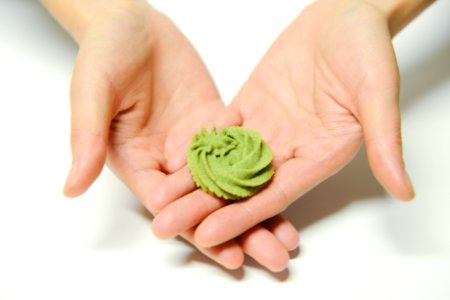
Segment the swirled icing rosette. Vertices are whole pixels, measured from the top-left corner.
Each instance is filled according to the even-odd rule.
[[[193,137],[190,146],[187,157],[188,165],[193,179],[198,187],[207,192],[228,200],[236,200],[242,198],[248,197],[254,194],[268,183],[274,173],[274,169],[271,164],[272,158],[272,153],[268,144],[264,142],[258,132],[240,127],[230,127],[221,129],[218,133],[214,127],[209,134],[204,128]]]

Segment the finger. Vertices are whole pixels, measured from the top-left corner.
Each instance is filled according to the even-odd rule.
[[[150,203],[149,203],[155,212],[159,212],[168,205],[174,201],[189,193],[194,191],[196,187],[189,170],[187,166],[186,166],[181,169],[173,174],[167,176],[165,180],[161,184],[155,191],[154,195],[149,199]]]
[[[71,128],[72,166],[67,178],[64,189],[65,195],[71,197],[77,196],[83,193],[92,183],[100,173],[105,163],[108,139],[108,134],[112,113],[112,102],[114,96],[110,87],[106,80],[88,67],[78,64],[75,69],[72,81],[71,92]]]
[[[294,227],[285,219],[280,216],[277,216],[264,223],[265,229],[261,227],[257,230],[247,233],[245,237],[240,238],[241,246],[245,244],[245,253],[252,257],[262,265],[273,271],[280,271],[284,269],[287,264],[286,260],[287,252],[296,248],[298,244],[298,234]],[[168,207],[155,217],[152,224],[153,230],[158,237],[163,238],[168,238],[174,236],[187,229],[195,226],[208,215],[212,212],[226,204],[226,202],[213,197],[200,190],[196,191],[170,204]],[[224,244],[210,248],[201,247],[202,251],[216,251],[213,253],[208,253],[207,255],[221,264],[229,268],[234,268],[241,264],[239,256],[236,249],[230,245],[226,248],[220,251],[215,247],[224,247]],[[161,184],[161,188],[172,178],[174,185],[185,176],[167,176],[166,180]],[[178,196],[178,192],[167,187],[167,192],[171,191],[175,200]],[[195,207],[194,214],[190,211]],[[192,229],[186,232],[192,233]],[[180,175],[185,171],[181,170]],[[172,187],[176,190],[176,185]],[[203,202],[203,206],[198,204]],[[182,192],[183,188],[178,189]],[[193,186],[186,185],[190,188]],[[193,241],[190,236],[190,241]]]
[[[280,216],[276,216],[263,225],[268,229],[258,226],[258,230],[252,229],[239,239],[245,253],[252,257],[262,265],[275,272],[285,269],[287,265],[286,258],[289,259],[287,252],[296,248],[298,244],[298,234],[293,226],[286,220]],[[196,191],[171,204],[167,209],[172,209],[167,216],[164,209],[162,213],[157,215],[153,221],[153,229],[157,236],[165,238],[172,237],[185,228],[189,228],[194,226],[212,211],[224,205],[224,201],[213,197],[200,190]],[[198,207],[198,202],[203,200],[205,211],[189,212],[192,207]],[[228,255],[225,260],[234,260],[227,263],[237,264],[232,257],[238,254]],[[177,232],[163,231],[167,228],[176,228]],[[213,249],[225,244],[221,244],[212,248],[201,247],[201,249]],[[219,203],[214,207],[211,200],[215,200]],[[223,256],[220,261],[224,261]],[[191,230],[186,231],[191,233]]]
[[[283,244],[267,229],[261,226],[255,226],[255,227],[246,232],[239,237],[238,240],[244,252],[256,260],[260,264],[273,272],[280,272],[286,269],[289,261],[289,255]]]
[[[190,243],[205,255],[214,261],[228,269],[236,269],[242,266],[244,259],[244,252],[240,245],[235,240],[231,240],[219,245],[212,247],[203,247],[199,245],[195,242],[194,235],[194,228],[187,227],[191,229],[189,229],[180,234],[181,237]],[[158,214],[153,221],[152,227],[155,232],[155,221],[159,216]],[[182,217],[185,215],[181,212],[180,217]]]
[[[237,241],[233,240],[227,242],[213,247],[208,248],[202,247],[195,243],[194,236],[194,229],[190,229],[182,234],[181,235],[185,240],[189,242],[194,246],[201,252],[211,259],[228,269],[232,270],[241,267],[244,261],[244,254],[243,250]]]
[[[280,213],[287,208],[289,204],[334,173],[350,159],[348,153],[342,152],[333,157],[333,165],[328,164],[324,164],[300,157],[292,159],[282,165],[277,169],[273,178],[268,186],[255,195],[247,199],[226,206],[209,215],[197,228],[195,237],[198,244],[208,247],[220,244],[241,234],[257,224]],[[354,149],[347,149],[346,151],[354,151]]]
[[[154,191],[166,180],[167,176],[158,170],[156,162],[149,158],[145,161],[142,161],[142,165],[147,166],[145,169],[136,169],[135,166],[130,165],[128,161],[122,159],[121,155],[118,154],[117,149],[110,150],[109,165],[114,172],[133,192],[147,209],[154,215],[155,213],[151,204]],[[242,265],[244,258],[244,252],[236,241],[233,240],[214,247],[207,248],[202,247],[195,243],[194,236],[194,229],[192,228],[182,233],[181,236],[204,254],[221,265],[229,269],[234,269],[238,268]]]
[[[219,207],[223,206],[226,202],[209,195],[200,190],[197,190],[169,205],[171,209],[175,207],[172,211],[173,215],[167,219],[163,217],[167,222],[169,227],[178,224],[179,228],[191,228],[180,234],[185,239],[194,245],[203,253],[218,263],[229,269],[235,269],[241,266],[243,262],[244,251],[262,265],[275,272],[283,270],[287,266],[286,257],[288,257],[287,251],[294,249],[298,242],[296,242],[298,234],[288,221],[279,216],[275,217],[264,224],[268,229],[262,228],[260,225],[258,230],[254,230],[241,237],[239,241],[246,248],[243,249],[233,240],[224,243],[210,248],[202,247],[195,242],[194,237],[194,226],[207,215]],[[203,199],[206,208],[205,212],[198,215],[189,213],[190,207],[198,207],[198,203],[203,201],[199,199]],[[145,178],[134,178],[133,182],[147,182],[147,185],[153,182],[157,182],[158,178],[154,176]],[[157,225],[163,213],[159,213],[153,221],[153,231],[161,225]],[[149,193],[149,188],[135,186],[145,193]],[[218,202],[217,207],[212,206],[213,202]],[[193,216],[194,221],[190,221],[190,216]],[[162,185],[160,182],[153,185]],[[149,196],[142,195],[144,198]],[[176,235],[174,232],[170,235]],[[269,232],[274,231],[276,234]]]
[[[361,100],[359,109],[360,113],[360,121],[362,125],[366,144],[369,163],[374,175],[384,188],[398,198],[405,200],[409,200],[413,198],[415,194],[412,184],[405,169],[402,154],[401,124],[398,100],[398,88],[392,88],[390,89],[379,89],[373,92],[367,94],[365,99]]]
[[[199,189],[170,204],[157,215],[153,221],[152,228],[156,236],[165,239],[173,237],[195,226],[210,214],[226,204],[226,201],[212,196]]]
[[[281,243],[287,251],[291,251],[297,248],[299,244],[299,235],[297,229],[286,219],[280,215],[271,218],[263,222],[262,226],[271,232]]]

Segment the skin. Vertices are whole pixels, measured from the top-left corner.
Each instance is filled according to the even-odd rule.
[[[172,196],[179,197],[179,192],[186,193],[195,189],[186,167],[186,153],[191,136],[203,127],[210,128],[214,123],[218,128],[243,123],[238,113],[224,108],[211,78],[198,55],[186,39],[169,19],[149,6],[145,1],[50,1],[42,1],[80,45],[72,80],[71,92],[73,164],[64,188],[65,194],[70,197],[81,195],[98,176],[106,162],[113,171],[131,190],[151,213],[156,214],[161,208],[162,198],[173,192]],[[274,272],[284,270],[289,258],[288,251],[298,247],[298,233],[291,224],[279,215],[261,224],[257,224],[236,238],[213,247],[200,247],[194,240],[194,229],[189,227],[179,234],[206,255],[225,267],[232,269],[241,267],[245,253]],[[208,207],[217,209],[226,203],[222,200],[216,199],[209,201],[208,195],[201,191],[195,191],[196,205],[204,202]],[[158,186],[177,186],[177,190],[168,189],[162,194]],[[180,174],[187,180],[177,181]],[[268,249],[263,254],[259,249]],[[184,220],[182,215],[177,220]],[[203,218],[207,215],[196,215]]]
[[[398,71],[389,39],[432,1],[415,0],[319,1],[310,6],[279,38],[258,66],[228,110],[224,110],[210,77],[194,50],[170,22],[142,1],[104,0],[41,0],[44,4],[81,46],[72,81],[72,137],[73,165],[65,186],[66,195],[75,196],[84,192],[99,174],[106,159],[111,169],[124,181],[150,211],[156,214],[153,229],[159,237],[169,237],[179,234],[211,258],[230,269],[241,266],[244,252],[272,271],[280,271],[287,267],[289,251],[297,246],[298,234],[289,222],[275,215],[308,190],[336,172],[352,158],[364,137],[368,147],[369,160],[375,175],[386,188],[399,198],[408,199],[413,197],[412,187],[404,170],[401,155],[400,122],[398,111]],[[277,174],[266,190],[250,199],[224,207],[227,203],[196,189],[185,166],[184,156],[188,138],[201,127],[209,127],[213,119],[216,126],[241,125],[258,130],[273,147]]]
[[[392,37],[432,1],[375,1],[317,1],[305,9],[274,43],[235,98],[230,109],[240,115],[242,126],[258,130],[272,148],[274,156],[275,175],[268,187],[253,197],[218,208],[204,203],[198,204],[192,200],[195,192],[176,198],[172,193],[165,195],[164,207],[154,220],[153,229],[158,236],[165,237],[173,236],[190,228],[195,228],[195,240],[200,246],[209,247],[221,244],[246,232],[253,226],[281,212],[310,189],[342,169],[355,155],[363,141],[366,145],[369,163],[376,178],[385,189],[400,199],[409,200],[414,197],[414,190],[405,169],[402,156],[399,104],[399,72],[391,41]],[[175,175],[181,181],[186,180],[181,173]],[[169,190],[170,186],[162,186],[160,190]],[[208,197],[208,202],[213,203],[215,197]],[[173,216],[182,216],[182,223]]]

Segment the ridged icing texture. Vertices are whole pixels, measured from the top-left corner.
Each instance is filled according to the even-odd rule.
[[[258,132],[240,127],[233,127],[224,128],[217,132],[214,126],[209,134],[204,128],[192,138],[187,157],[188,165],[193,179],[198,187],[207,192],[228,200],[234,200],[251,196],[268,183],[275,172],[271,164],[272,158],[272,153],[268,144],[262,140]]]

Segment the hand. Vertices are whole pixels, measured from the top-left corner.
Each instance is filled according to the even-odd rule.
[[[395,196],[402,199],[411,199],[415,194],[404,168],[402,156],[399,107],[398,108],[399,74],[386,17],[379,9],[362,1],[334,1],[318,1],[311,5],[284,31],[259,64],[234,100],[231,109],[239,113],[243,121],[242,125],[259,131],[272,148],[274,157],[275,176],[266,188],[251,198],[217,209],[216,205],[205,219],[193,213],[209,205],[203,203],[186,207],[186,196],[166,206],[154,220],[153,226],[158,235],[174,234],[184,231],[185,227],[167,222],[168,216],[183,215],[189,225],[198,224],[195,234],[195,241],[206,248],[223,243],[241,234],[253,226],[283,211],[289,204],[315,186],[344,167],[356,154],[364,137],[371,169],[380,183]]]
[[[109,5],[90,20],[87,29],[79,36],[80,48],[74,72],[72,86],[72,141],[73,165],[65,186],[66,195],[75,196],[84,192],[100,173],[107,157],[109,166],[121,180],[125,182],[149,210],[156,214],[159,208],[155,192],[159,185],[166,184],[169,192],[176,192],[176,188],[194,190],[194,185],[189,179],[182,182],[170,182],[166,174],[186,174],[185,158],[190,138],[203,127],[209,128],[214,124],[219,127],[240,123],[239,116],[225,109],[219,99],[217,91],[206,69],[190,44],[169,20],[142,1],[116,1],[120,6]],[[271,262],[280,256],[287,261],[287,249],[296,248],[298,234],[289,222],[280,217],[275,217],[264,225],[257,225],[238,239],[210,248],[198,247],[193,238],[194,230],[187,228],[181,235],[209,257],[229,268],[237,268],[242,264],[244,252],[261,262],[274,265],[274,269],[284,267],[287,262]],[[199,202],[209,196],[200,192],[195,192]],[[261,248],[268,248],[266,253],[257,252]],[[218,200],[214,203],[224,203]]]

